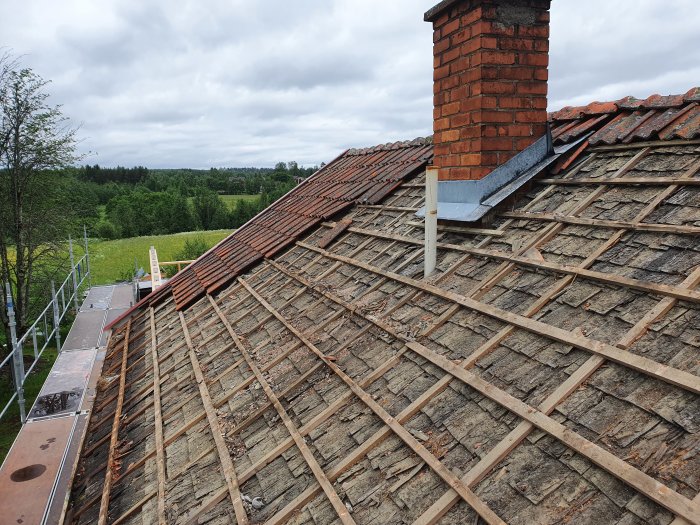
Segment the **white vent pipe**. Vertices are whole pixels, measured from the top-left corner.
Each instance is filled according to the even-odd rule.
[[[425,210],[425,230],[424,269],[424,277],[428,277],[434,272],[436,265],[437,218],[437,202],[438,168],[429,166],[426,171]]]

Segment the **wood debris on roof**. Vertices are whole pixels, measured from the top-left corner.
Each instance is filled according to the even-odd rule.
[[[107,523],[480,523],[594,523],[599,524],[700,523],[700,292],[700,186],[700,142],[652,141],[619,149],[586,147],[559,173],[545,173],[486,229],[439,231],[437,274],[422,280],[422,230],[411,211],[423,205],[422,172],[430,151],[428,145],[351,151],[332,164],[322,187],[309,180],[297,194],[241,232],[236,243],[280,231],[326,187],[330,212],[309,213],[284,242],[285,249],[260,245],[255,264],[235,270],[225,283],[213,290],[206,256],[194,265],[190,300],[175,290],[136,310],[115,329],[73,491],[66,523],[95,523],[102,511]],[[392,163],[388,155],[409,156],[404,167]],[[391,181],[365,186],[362,179]]]

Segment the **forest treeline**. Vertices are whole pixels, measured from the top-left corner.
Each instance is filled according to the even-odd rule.
[[[273,168],[234,168],[201,170],[189,169],[149,169],[141,166],[129,168],[122,167],[106,168],[94,164],[72,169],[73,187],[93,236],[110,239],[165,234],[186,231],[237,228],[295,186],[298,180],[308,177],[319,168],[300,168],[296,162],[280,162]],[[222,199],[221,195],[233,195],[250,196],[236,200],[231,210]]]

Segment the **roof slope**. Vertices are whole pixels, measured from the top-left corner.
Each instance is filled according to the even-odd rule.
[[[271,256],[288,246],[294,239],[323,220],[359,202],[377,203],[398,186],[403,179],[412,174],[432,156],[430,141],[425,139],[387,144],[372,148],[348,150],[305,182],[280,199],[216,246],[170,281],[153,300],[171,291],[178,309],[183,309],[205,293],[212,293],[228,283],[245,269],[267,257]]]
[[[622,524],[698,522],[700,482],[700,244],[700,141],[669,141],[581,147],[554,171],[542,174],[524,194],[483,228],[441,227],[436,275],[422,280],[423,229],[412,214],[424,201],[423,172],[406,176],[381,204],[352,203],[329,222],[318,223],[281,251],[260,260],[216,292],[201,296],[180,312],[172,295],[134,313],[114,331],[70,504],[68,523],[94,523],[102,513],[108,523],[467,523],[561,523]]]

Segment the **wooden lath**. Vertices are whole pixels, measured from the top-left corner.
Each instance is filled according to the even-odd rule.
[[[325,474],[289,416],[255,362],[226,318],[222,313],[216,301],[208,294],[209,300],[220,320],[227,329],[230,336],[234,341],[239,351],[244,357],[248,365],[253,372],[258,382],[262,387],[265,394],[275,409],[291,436],[313,474],[343,524],[348,525],[356,524]],[[240,283],[246,286],[245,282],[241,280]]]
[[[679,387],[694,393],[700,393],[700,378],[687,372],[662,364],[596,340],[517,314],[499,308],[438,287],[430,284],[373,266],[351,258],[333,254],[302,242],[297,242],[299,246],[321,253],[328,258],[343,262],[381,276],[386,276],[397,282],[419,289],[495,319],[511,324],[532,333],[591,352],[660,380]]]
[[[269,311],[292,333],[345,383],[362,402],[369,408],[410,448],[428,464],[431,469],[459,494],[466,503],[471,507],[489,524],[506,524],[494,512],[469,489],[465,486],[453,472],[446,467],[405,428],[400,424],[363,389],[310,341],[239,276],[238,281]]]
[[[248,519],[241,497],[238,480],[233,462],[223,437],[214,406],[193,345],[189,333],[184,314],[180,311],[178,313],[187,345],[190,359],[197,383],[212,436],[215,441],[221,466],[238,524],[247,525]],[[187,523],[194,522],[188,518]]]
[[[112,483],[114,478],[115,458],[123,404],[126,379],[127,358],[131,325],[131,319],[129,319],[126,325],[123,343],[118,395],[116,408],[114,414],[112,429],[110,435],[110,440],[108,457],[106,465],[106,473],[102,491],[98,521],[98,525],[107,525],[109,506]]]
[[[480,248],[472,248],[460,245],[437,242],[437,247],[441,249],[456,251],[482,257],[556,273],[573,275],[603,283],[643,291],[654,294],[664,295],[691,302],[700,303],[700,293],[683,287],[660,284],[582,268],[544,261],[498,251]],[[349,227],[351,232],[419,246],[424,242],[410,237],[361,228]]]
[[[391,325],[356,310],[351,310],[343,300],[324,290],[319,289],[307,281],[306,285],[340,305],[346,307],[349,313],[362,317],[398,339],[404,341],[406,346],[441,369],[517,415],[524,420],[559,440],[578,453],[584,456],[643,494],[676,514],[688,519],[693,523],[700,523],[700,505],[691,501],[615,456],[601,447],[572,432],[540,410],[528,405],[419,343],[410,340],[395,330]],[[511,442],[501,446],[501,453],[508,453],[516,444],[511,438]]]

